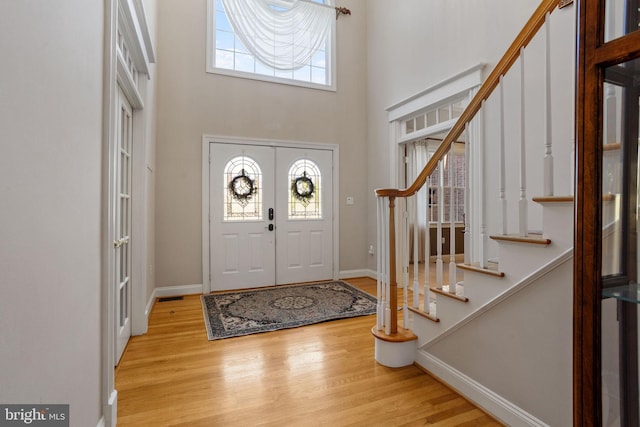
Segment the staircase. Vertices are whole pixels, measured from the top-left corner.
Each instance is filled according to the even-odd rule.
[[[464,293],[455,293],[432,289],[436,294],[436,316],[428,315],[424,310],[409,308],[414,314],[411,329],[418,335],[420,349],[427,349],[481,315],[499,304],[505,303],[510,297],[541,280],[550,280],[548,276],[556,269],[571,262],[573,241],[573,201],[571,197],[546,197],[534,200],[543,206],[544,227],[543,235],[515,236],[490,236],[499,243],[499,264],[485,268],[472,265],[458,264],[458,268],[464,270]]]
[[[572,186],[565,177],[572,176],[571,140],[554,141],[554,120],[562,103],[553,99],[558,96],[572,100],[573,87],[555,90],[551,59],[552,12],[556,15],[559,0],[544,0],[472,99],[412,185],[405,189],[378,189],[378,319],[372,330],[375,340],[375,359],[384,366],[399,367],[416,363],[444,381],[508,425],[571,425],[571,380],[573,231],[574,227]],[[418,215],[418,201],[424,200],[425,184],[433,173],[442,173],[442,163],[460,139],[466,140],[467,186],[465,194],[465,262],[449,266],[452,283],[444,283],[442,249],[438,248],[437,263],[427,263],[427,268],[436,269],[437,283],[431,283],[427,273],[425,283],[409,282],[410,255],[409,242],[414,241],[413,253],[417,253],[418,231],[413,219]],[[561,64],[566,72],[573,72],[573,51],[564,53],[570,64]],[[457,283],[455,269],[464,273],[464,280]],[[428,240],[424,238],[426,259],[431,252]],[[515,110],[518,122],[506,120]],[[439,237],[444,215],[438,214]],[[438,188],[438,200],[443,200],[444,188]],[[559,115],[572,116],[571,110]],[[566,182],[555,182],[558,175]],[[541,57],[545,66],[538,67]],[[456,227],[451,218],[450,229]]]

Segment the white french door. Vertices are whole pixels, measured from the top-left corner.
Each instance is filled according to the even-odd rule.
[[[209,170],[210,206],[210,264],[211,290],[239,289],[333,278],[333,153],[329,150],[220,143],[211,143],[210,148],[211,157]]]
[[[131,106],[122,91],[118,89],[116,123],[116,150],[114,154],[115,166],[115,184],[114,205],[115,231],[116,235],[114,240],[115,264],[114,284],[115,288],[115,298],[116,346],[115,363],[117,364],[131,335],[131,296],[132,292],[131,275],[131,214],[132,202],[131,198],[132,178],[133,118]]]
[[[313,150],[279,147],[276,150],[277,165],[276,174],[276,237],[277,241],[276,254],[276,284],[295,283],[333,278],[333,201],[332,152],[325,150]],[[303,197],[312,191],[311,197]]]
[[[274,192],[273,185],[268,183],[274,182],[275,162],[272,147],[248,146],[239,146],[227,144],[212,144],[210,169],[211,263],[212,290],[235,289],[273,285],[275,277],[275,222],[269,218],[270,212],[274,210]]]

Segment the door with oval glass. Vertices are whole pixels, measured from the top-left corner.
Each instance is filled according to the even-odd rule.
[[[239,289],[329,279],[333,278],[333,154],[331,150],[220,143],[211,143],[210,149],[211,157],[209,174],[210,186],[210,264],[211,290]]]

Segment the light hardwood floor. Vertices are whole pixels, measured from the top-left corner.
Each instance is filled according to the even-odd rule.
[[[392,369],[377,364],[374,359],[374,342],[370,331],[376,317],[370,316],[334,321],[298,328],[208,342],[199,296],[186,296],[183,300],[156,303],[150,316],[148,334],[132,338],[116,370],[116,388],[118,392],[118,426],[306,426],[496,426],[500,424],[441,383],[414,366]],[[368,279],[355,279],[347,281],[375,295],[375,281]]]

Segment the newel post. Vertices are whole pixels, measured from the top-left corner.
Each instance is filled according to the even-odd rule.
[[[397,291],[396,268],[396,254],[395,221],[395,196],[390,196],[389,199],[389,262],[389,284],[390,293],[388,297],[389,299],[390,315],[389,319],[390,327],[390,334],[397,334]]]

